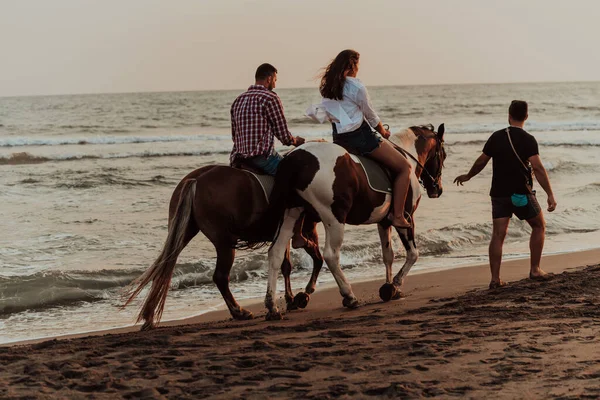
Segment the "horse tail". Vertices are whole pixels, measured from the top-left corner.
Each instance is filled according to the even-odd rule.
[[[123,306],[127,306],[142,290],[145,286],[152,282],[150,291],[137,318],[137,323],[144,319],[146,323],[143,328],[153,326],[155,320],[160,321],[163,312],[175,265],[178,256],[186,245],[186,232],[192,216],[194,199],[196,192],[196,179],[187,179],[183,184],[174,214],[168,225],[168,234],[161,252],[158,257],[146,272],[130,284],[125,290],[124,296],[128,298]]]

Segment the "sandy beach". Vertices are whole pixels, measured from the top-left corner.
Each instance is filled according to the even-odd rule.
[[[307,310],[288,312],[284,321],[265,322],[263,306],[259,303],[248,306],[258,318],[251,321],[231,321],[225,312],[209,313],[189,320],[164,323],[161,328],[150,332],[134,332],[135,328],[101,332],[85,337],[73,337],[0,347],[0,397],[5,398],[316,398],[384,397],[553,398],[597,398],[600,394],[600,355],[598,334],[600,281],[600,250],[545,256],[543,265],[546,270],[558,274],[547,283],[527,280],[528,259],[504,262],[503,278],[511,283],[505,288],[486,290],[490,272],[485,265],[410,276],[406,285],[406,299],[383,304],[377,297],[380,281],[355,283],[354,289],[362,304],[358,310],[344,310],[337,289],[320,290],[313,294]]]

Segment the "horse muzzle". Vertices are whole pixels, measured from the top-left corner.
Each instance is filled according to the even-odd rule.
[[[440,198],[443,192],[443,188],[439,187],[437,187],[431,190],[427,190],[428,197],[431,198]]]

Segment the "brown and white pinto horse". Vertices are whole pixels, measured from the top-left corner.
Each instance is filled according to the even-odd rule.
[[[226,166],[212,165],[197,169],[183,178],[173,192],[169,208],[168,233],[163,249],[158,257],[145,273],[133,282],[126,290],[126,306],[138,295],[145,286],[151,283],[151,288],[138,316],[138,321],[145,320],[141,330],[152,329],[161,318],[175,265],[179,254],[198,232],[202,231],[215,247],[217,254],[216,268],[213,279],[221,293],[231,314],[234,319],[249,319],[253,317],[252,313],[240,307],[229,289],[229,277],[235,255],[236,248],[249,248],[269,242],[274,238],[283,210],[270,208],[261,185],[250,173]],[[318,246],[315,222],[309,222],[303,226],[303,236],[308,239],[304,248],[312,258],[316,269],[320,269],[323,262]],[[288,247],[280,264],[286,285],[286,298],[288,310],[296,308],[291,291],[290,279],[291,267]]]
[[[269,251],[269,272],[267,292],[265,302],[268,320],[281,318],[275,302],[277,271],[284,258],[288,244],[293,232],[293,228],[303,211],[312,219],[322,221],[326,232],[324,258],[339,287],[344,306],[354,308],[358,306],[358,302],[340,267],[339,262],[345,224],[357,225],[377,223],[382,246],[383,259],[386,269],[386,283],[380,290],[380,296],[384,301],[399,298],[403,280],[419,256],[414,237],[414,215],[421,197],[420,177],[430,198],[438,198],[442,193],[441,172],[446,155],[443,141],[444,127],[443,123],[436,134],[432,126],[412,127],[390,137],[390,141],[409,155],[408,160],[411,164],[410,187],[405,207],[406,212],[410,217],[412,228],[396,229],[407,252],[404,265],[392,281],[392,265],[394,256],[391,244],[391,225],[387,217],[392,203],[390,194],[373,191],[370,187],[363,169],[346,150],[337,145],[329,143],[307,143],[293,150],[281,162],[276,177],[271,206],[280,208],[280,203],[285,203],[285,210],[277,237]],[[307,293],[313,293],[318,269],[305,289]]]

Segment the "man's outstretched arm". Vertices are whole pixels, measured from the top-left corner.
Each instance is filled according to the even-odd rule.
[[[267,118],[273,130],[274,135],[285,145],[290,145],[299,146],[305,142],[304,138],[298,136],[295,137],[289,132],[286,120],[284,116],[283,107],[279,98],[277,98],[268,102],[266,107],[267,113]]]
[[[457,185],[463,185],[463,183],[469,181],[473,177],[483,170],[491,158],[483,152],[474,163],[469,172],[466,174],[458,176],[454,181]]]
[[[548,211],[551,212],[555,210],[557,204],[555,199],[547,173],[542,163],[541,159],[539,155],[535,155],[529,158],[529,163],[530,161],[536,179],[547,195]]]

